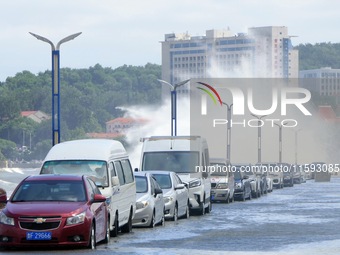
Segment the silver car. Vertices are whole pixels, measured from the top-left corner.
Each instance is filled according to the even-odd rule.
[[[175,221],[180,217],[189,218],[189,192],[186,186],[175,172],[167,171],[146,171],[151,173],[158,183],[163,191],[163,195],[165,206],[165,218]]]
[[[145,172],[135,172],[136,186],[136,211],[135,216],[133,219],[133,226],[145,226],[153,228],[156,224],[164,225],[165,220],[165,216],[164,214],[165,208],[163,196],[163,192],[153,176],[149,173]]]
[[[211,171],[212,170],[210,179],[211,183],[212,201],[219,201],[229,203],[234,201],[234,189],[235,185],[234,178],[234,174],[230,164],[227,164],[226,160],[221,158],[210,158]]]

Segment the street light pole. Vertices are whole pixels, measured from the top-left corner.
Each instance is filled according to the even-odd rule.
[[[297,129],[299,130],[294,130],[295,134],[295,163],[297,166],[298,156],[298,150],[297,152],[298,148],[298,132],[302,130],[303,129]]]
[[[58,42],[56,46],[48,39],[39,35],[29,32],[33,36],[39,40],[43,41],[51,45],[52,53],[52,146],[60,142],[60,73],[60,56],[59,51],[61,44],[66,42],[72,40],[81,34],[81,32],[73,34],[64,38]],[[54,112],[57,111],[57,114]]]
[[[223,104],[227,106],[227,119],[228,123],[227,124],[227,146],[226,159],[228,163],[230,163],[231,157],[231,109],[233,105],[234,104],[230,104],[230,105],[224,102],[222,102]]]
[[[260,150],[262,150],[261,143],[262,138],[261,129],[262,125],[260,125],[262,122],[262,118],[266,117],[268,115],[259,116],[252,114],[250,114],[258,119],[258,163],[259,163],[263,162],[261,160],[261,155],[262,151]]]
[[[284,124],[280,125],[276,123],[274,123],[275,125],[279,127],[279,163],[282,163],[282,146],[283,148],[282,143],[282,127],[287,123],[282,123]]]
[[[166,81],[158,79],[158,81],[169,86],[170,86],[171,92],[171,136],[177,136],[177,91],[176,91],[178,87],[185,85],[186,83],[190,81],[190,79],[180,82],[174,85],[173,85]]]

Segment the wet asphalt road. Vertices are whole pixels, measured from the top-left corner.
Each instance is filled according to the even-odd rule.
[[[313,179],[305,183],[274,191],[257,199],[244,202],[235,202],[230,204],[214,203],[212,212],[203,216],[191,216],[188,220],[182,219],[176,222],[167,221],[165,226],[158,226],[154,229],[142,228],[134,228],[131,234],[121,234],[116,238],[111,238],[109,244],[99,244],[95,251],[80,249],[52,250],[47,254],[58,254],[62,253],[73,254],[184,254],[190,253],[195,254],[340,254],[340,178],[332,178],[331,183],[315,183]],[[19,250],[17,251],[6,251],[6,253],[46,254],[45,250]],[[3,180],[4,175],[0,172],[0,179]]]

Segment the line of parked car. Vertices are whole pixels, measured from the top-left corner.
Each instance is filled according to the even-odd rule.
[[[257,198],[265,194],[272,192],[274,188],[281,189],[285,187],[291,187],[295,184],[299,184],[305,182],[308,177],[306,172],[302,171],[300,167],[285,163],[258,163],[254,165],[248,164],[231,164],[222,158],[213,158],[209,160],[212,167],[211,172],[212,200],[214,202],[222,202],[229,203],[234,201],[235,199],[243,201],[247,199]]]
[[[193,213],[202,215],[211,211],[213,202],[219,201],[229,203],[235,199],[244,200],[258,197],[272,191],[274,187],[290,186],[297,177],[290,173],[286,176],[283,172],[267,171],[268,164],[257,164],[255,169],[250,165],[238,164],[230,165],[223,159],[210,159],[207,141],[199,136],[155,136],[142,139],[143,144],[140,167],[133,170],[131,166],[127,152],[121,143],[113,140],[97,139],[76,140],[58,144],[51,148],[44,161],[39,176],[30,176],[20,182],[8,200],[5,191],[0,195],[0,202],[6,203],[6,207],[0,211],[0,243],[1,247],[69,245],[76,246],[83,246],[94,249],[98,242],[107,242],[112,237],[117,236],[119,231],[129,233],[133,227],[152,227],[165,224],[165,220],[177,221],[178,218],[188,218]]]

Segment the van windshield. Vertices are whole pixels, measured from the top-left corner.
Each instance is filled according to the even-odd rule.
[[[87,175],[95,182],[97,186],[108,187],[108,180],[109,180],[108,176],[107,165],[105,161],[89,160],[58,160],[54,161],[48,161],[43,164],[40,174],[64,174],[83,175]]]
[[[199,166],[199,153],[196,151],[168,151],[164,152],[144,152],[142,167],[143,171],[153,170],[168,171],[172,171],[178,173],[195,173],[196,166]]]
[[[212,167],[210,171],[211,171],[211,175],[214,176],[227,176],[228,174],[228,169],[226,165],[224,164],[215,163],[211,163],[210,166]]]

